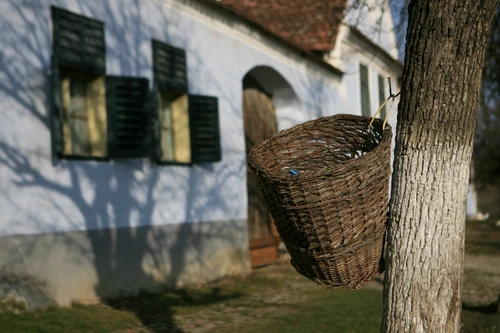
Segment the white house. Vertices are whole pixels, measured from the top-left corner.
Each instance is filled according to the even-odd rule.
[[[0,5],[0,111],[0,300],[16,297],[33,308],[53,303],[66,305],[74,301],[92,301],[124,291],[201,283],[232,275],[247,274],[253,265],[274,260],[276,239],[266,210],[253,200],[251,179],[247,181],[246,148],[259,138],[310,119],[340,113],[373,115],[388,92],[387,77],[393,78],[393,89],[396,93],[401,72],[387,1],[383,1],[384,9],[351,8],[343,21],[346,2],[313,0],[289,3],[283,1],[135,0],[1,0]],[[388,122],[395,125],[395,111]]]

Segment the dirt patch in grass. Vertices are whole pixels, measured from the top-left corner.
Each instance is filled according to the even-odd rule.
[[[307,332],[312,329],[316,332],[348,332],[341,328],[341,323],[351,326],[353,332],[372,332],[364,328],[373,326],[373,332],[377,332],[380,326],[382,303],[382,293],[378,290],[367,290],[357,291],[340,290],[330,291],[318,286],[295,272],[286,260],[273,265],[256,269],[248,279],[223,281],[224,287],[241,293],[241,297],[228,300],[227,302],[209,305],[194,312],[188,313],[178,308],[179,326],[184,332],[196,333],[215,332],[227,333],[232,332],[250,333],[279,332]],[[364,312],[371,320],[359,321],[359,313],[354,313],[349,309],[356,308],[356,301],[360,307],[357,312]],[[375,282],[370,285],[378,288],[379,283]],[[373,310],[367,311],[373,304],[377,305]]]
[[[178,309],[179,323],[180,327],[186,332],[200,333],[207,332],[243,332],[242,329],[264,321],[272,314],[284,314],[293,310],[293,305],[310,300],[314,295],[324,291],[295,272],[288,262],[281,262],[254,270],[249,278],[224,280],[220,285],[242,296],[231,299],[226,302],[213,304],[189,313],[186,309]]]

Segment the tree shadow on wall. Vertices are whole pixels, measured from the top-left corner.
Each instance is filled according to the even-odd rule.
[[[8,218],[6,223],[14,229],[21,224],[39,236],[8,236],[3,241],[7,250],[0,258],[7,268],[17,269],[17,262],[23,262],[24,273],[38,276],[40,271],[61,269],[64,276],[57,280],[58,288],[71,290],[95,280],[94,294],[103,299],[117,294],[128,295],[108,301],[110,305],[133,312],[155,332],[183,331],[173,321],[174,310],[170,307],[178,303],[171,298],[144,291],[134,297],[134,292],[140,287],[156,289],[160,286],[175,286],[196,278],[195,273],[185,270],[188,265],[197,267],[200,272],[215,264],[206,262],[209,241],[225,242],[229,248],[239,248],[241,242],[226,231],[223,227],[239,228],[238,222],[228,222],[224,227],[218,224],[186,223],[201,220],[208,211],[219,210],[231,212],[236,209],[221,190],[234,178],[241,179],[244,166],[229,163],[194,167],[190,169],[157,167],[144,160],[135,159],[106,162],[53,160],[49,154],[51,113],[50,63],[51,37],[49,7],[29,6],[16,0],[8,0],[7,8],[12,18],[4,21],[0,44],[9,46],[0,51],[0,95],[11,101],[11,113],[2,120],[12,129],[0,134],[0,168],[7,190],[0,199],[10,204],[19,212],[18,217]],[[79,2],[80,12],[97,18],[105,16],[107,42],[131,50],[130,55],[117,54],[113,56],[122,72],[132,76],[149,71],[151,61],[140,51],[142,38],[139,0],[132,0],[125,6],[110,8],[111,1],[86,3]],[[172,219],[161,206],[167,200],[187,202],[183,220],[188,221],[172,228],[152,227],[153,218],[167,222]],[[224,301],[239,294],[222,295],[215,288],[204,294],[192,295],[177,291],[180,301],[190,304],[206,304]],[[22,137],[27,133],[19,125],[27,118],[30,126],[45,129],[40,132],[43,138]],[[207,171],[217,175],[215,182],[208,185],[203,176]],[[161,316],[162,327],[154,325],[153,311]],[[95,269],[95,276],[85,268],[90,265]],[[60,232],[62,225],[65,230],[84,230],[71,232]],[[16,200],[17,193],[24,199]],[[65,266],[71,264],[71,273]],[[170,21],[162,24],[174,24]]]

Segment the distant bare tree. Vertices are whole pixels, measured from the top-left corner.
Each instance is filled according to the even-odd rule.
[[[486,53],[483,75],[482,91],[476,131],[474,153],[475,181],[480,187],[486,185],[499,185],[500,181],[500,135],[498,134],[500,129],[500,74],[497,69],[500,68],[500,12],[498,8],[493,22]]]

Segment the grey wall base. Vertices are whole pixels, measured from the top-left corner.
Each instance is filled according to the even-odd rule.
[[[133,293],[142,289],[157,290],[166,287],[179,287],[207,282],[225,277],[247,274],[250,270],[246,221],[224,221],[226,222],[194,223],[148,227],[126,228],[21,236],[12,236],[0,237],[0,303],[7,302],[33,309],[55,304],[69,305],[73,302],[94,302],[100,299],[122,293]]]

